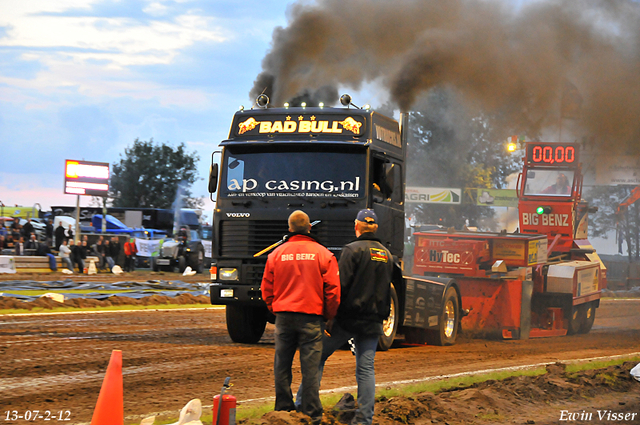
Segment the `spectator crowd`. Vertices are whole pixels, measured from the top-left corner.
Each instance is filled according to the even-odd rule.
[[[30,218],[22,225],[19,218],[14,218],[10,225],[0,218],[0,254],[16,256],[33,255],[50,257],[50,267],[53,271],[57,269],[55,258],[53,253],[57,252],[68,270],[83,273],[87,265],[86,260],[90,255],[99,258],[96,266],[99,271],[111,271],[118,264],[122,251],[124,255],[124,265],[125,271],[134,271],[137,251],[134,240],[128,240],[123,247],[116,236],[109,237],[99,236],[95,244],[89,245],[87,235],[82,235],[76,243],[72,224],[65,228],[61,220],[55,230],[51,219],[46,222],[44,232],[44,241],[39,241]]]

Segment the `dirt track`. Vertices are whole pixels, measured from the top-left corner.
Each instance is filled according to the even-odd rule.
[[[223,309],[201,311],[152,311],[129,313],[74,314],[0,317],[0,415],[9,410],[70,410],[72,423],[90,421],[111,351],[115,349],[123,350],[124,366],[125,415],[143,415],[151,412],[178,411],[191,398],[201,398],[204,405],[210,405],[212,396],[219,392],[224,378],[231,375],[233,384],[232,393],[241,401],[272,397],[273,327],[269,326],[263,339],[256,346],[233,344],[226,333]],[[611,301],[602,302],[592,331],[589,335],[520,341],[461,340],[452,347],[399,346],[378,354],[376,360],[377,383],[386,387],[395,387],[407,381],[440,375],[522,365],[626,354],[640,351],[640,300]],[[351,386],[355,385],[353,356],[346,350],[329,358],[321,388],[355,392]],[[300,379],[297,369],[293,380]]]

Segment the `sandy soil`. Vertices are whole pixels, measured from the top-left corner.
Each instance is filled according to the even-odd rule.
[[[234,385],[230,391],[245,406],[257,402],[273,402],[273,326],[269,325],[260,343],[253,345],[234,344],[226,333],[224,309],[124,312],[13,316],[0,316],[0,416],[10,410],[70,411],[70,423],[90,422],[111,352],[114,348],[123,351],[124,406],[127,423],[139,423],[140,417],[155,412],[170,412],[176,418],[181,407],[192,398],[200,398],[205,406],[211,406],[212,397],[219,393],[225,377],[230,376]],[[615,413],[640,413],[640,383],[631,380],[628,372],[633,363],[604,371],[579,375],[565,375],[561,367],[551,367],[549,374],[536,378],[518,378],[435,394],[421,394],[411,398],[398,397],[377,402],[375,424],[447,423],[452,424],[560,423],[562,412],[592,413],[592,420],[572,423],[640,423],[637,414],[634,421],[599,421],[597,411],[609,410]],[[451,347],[405,346],[400,339],[388,352],[379,352],[376,357],[376,378],[380,388],[394,388],[439,376],[543,363],[567,362],[577,359],[623,355],[640,352],[640,300],[604,300],[598,312],[593,330],[588,335],[518,341],[476,340],[461,336],[457,344]],[[355,394],[354,359],[349,351],[340,351],[328,360],[322,385],[323,391]],[[300,424],[303,418],[290,413],[272,412],[261,419],[268,425]],[[299,383],[299,368],[295,360],[294,385]],[[29,423],[25,421],[8,421],[4,423]],[[327,423],[336,419],[328,414]]]

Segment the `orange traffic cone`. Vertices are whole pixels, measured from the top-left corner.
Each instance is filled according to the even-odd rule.
[[[122,350],[113,350],[106,373],[92,418],[91,425],[123,425],[124,421],[123,404],[122,354]]]

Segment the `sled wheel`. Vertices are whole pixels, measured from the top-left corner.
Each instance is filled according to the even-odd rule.
[[[456,289],[453,287],[449,287],[445,293],[442,311],[439,318],[438,329],[436,330],[426,330],[426,337],[428,344],[442,346],[454,344],[456,339],[460,320],[460,312],[458,298]]]
[[[571,306],[571,313],[568,318],[568,322],[567,335],[572,335],[577,334],[580,330],[581,326],[582,318],[580,309],[581,310],[580,306]]]
[[[582,319],[579,331],[579,333],[583,334],[587,334],[591,329],[593,325],[595,319],[596,313],[596,306],[594,302],[590,302],[582,305],[581,308],[581,315]]]

